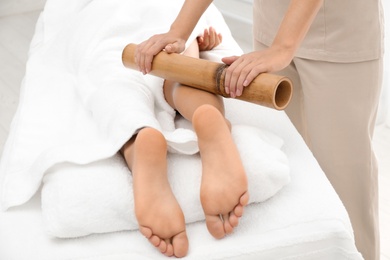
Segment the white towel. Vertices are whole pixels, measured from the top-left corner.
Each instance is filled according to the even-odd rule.
[[[95,233],[104,233],[125,230],[133,230],[139,228],[134,213],[134,205],[131,175],[125,163],[120,155],[116,155],[110,158],[82,166],[67,163],[59,165],[51,169],[45,177],[42,192],[42,214],[46,231],[52,236],[66,238],[84,236]],[[240,125],[235,125],[232,130],[232,134],[241,155],[248,178],[250,198],[249,203],[265,201],[274,195],[290,181],[290,169],[288,159],[282,150],[283,140],[271,133],[252,126]],[[183,211],[187,223],[205,220],[200,201],[201,163],[199,155],[187,155],[170,153],[168,157],[168,176],[173,191]]]

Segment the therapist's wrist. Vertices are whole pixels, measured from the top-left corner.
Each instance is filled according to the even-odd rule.
[[[275,42],[269,47],[273,49],[287,60],[292,60],[296,52],[297,48],[298,47],[294,44],[289,44],[285,42],[281,43]]]
[[[183,40],[185,42],[187,41],[191,33],[192,32],[187,33],[183,28],[174,24],[172,24],[169,31],[171,35],[172,35],[178,39]]]

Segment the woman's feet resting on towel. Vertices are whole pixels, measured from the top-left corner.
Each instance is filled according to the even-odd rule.
[[[187,253],[189,245],[185,227],[185,221],[183,213],[171,189],[167,175],[167,144],[163,135],[157,130],[150,128],[143,128],[137,135],[124,145],[121,151],[133,175],[133,183],[135,211],[141,233],[162,253],[168,256],[184,257]],[[221,113],[214,106],[204,105],[195,110],[192,121],[197,134],[202,162],[201,201],[205,215],[207,228],[212,236],[219,239],[231,233],[238,224],[239,220],[243,213],[244,207],[248,203],[249,197],[247,189],[247,178],[237,149],[233,141],[230,131],[230,126]]]
[[[150,128],[143,128],[137,135],[135,141],[132,139],[122,148],[122,152],[129,167],[132,171],[133,179],[134,200],[136,217],[138,221],[140,232],[162,253],[168,256],[184,257],[187,253],[188,249],[188,240],[185,229],[185,222],[183,213],[170,187],[167,176],[167,145],[164,136],[157,130]]]
[[[205,214],[207,227],[212,236],[218,239],[223,237],[227,234],[232,233],[233,229],[238,225],[239,219],[243,215],[244,206],[248,204],[249,197],[246,173],[242,164],[239,153],[232,138],[230,130],[230,125],[219,111],[215,107],[208,105],[202,105],[194,113],[192,120],[193,125],[198,137],[198,141],[202,163],[202,174],[201,189],[200,193],[202,206]]]

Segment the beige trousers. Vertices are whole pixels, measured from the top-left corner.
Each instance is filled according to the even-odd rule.
[[[383,60],[376,60],[354,63],[334,63],[297,58],[294,58],[293,62],[279,74],[287,75],[292,80],[294,87],[293,98],[285,111],[303,137],[347,209],[354,230],[356,246],[366,260],[379,260],[380,255],[379,246],[378,203],[378,176],[377,164],[372,145],[372,139],[382,80]],[[255,50],[264,49],[264,45],[255,40]]]

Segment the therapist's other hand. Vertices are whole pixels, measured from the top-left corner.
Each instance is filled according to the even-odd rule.
[[[264,50],[252,52],[241,56],[236,56],[226,57],[221,60],[229,66],[226,71],[225,80],[225,92],[233,98],[242,95],[243,89],[249,85],[260,73],[269,73],[282,70],[289,65],[293,57],[293,53],[284,50],[280,48],[271,47]]]
[[[169,53],[180,53],[184,51],[185,47],[185,40],[178,37],[172,32],[167,32],[169,33],[159,34],[155,35],[143,42],[138,45],[135,51],[135,62],[142,73],[145,74],[150,73],[152,66],[153,57],[163,50]]]
[[[222,42],[222,36],[221,34],[216,32],[216,30],[212,27],[208,28],[210,29],[205,29],[203,35],[197,37],[198,47],[199,45],[199,51],[206,51],[211,50],[217,46]]]

